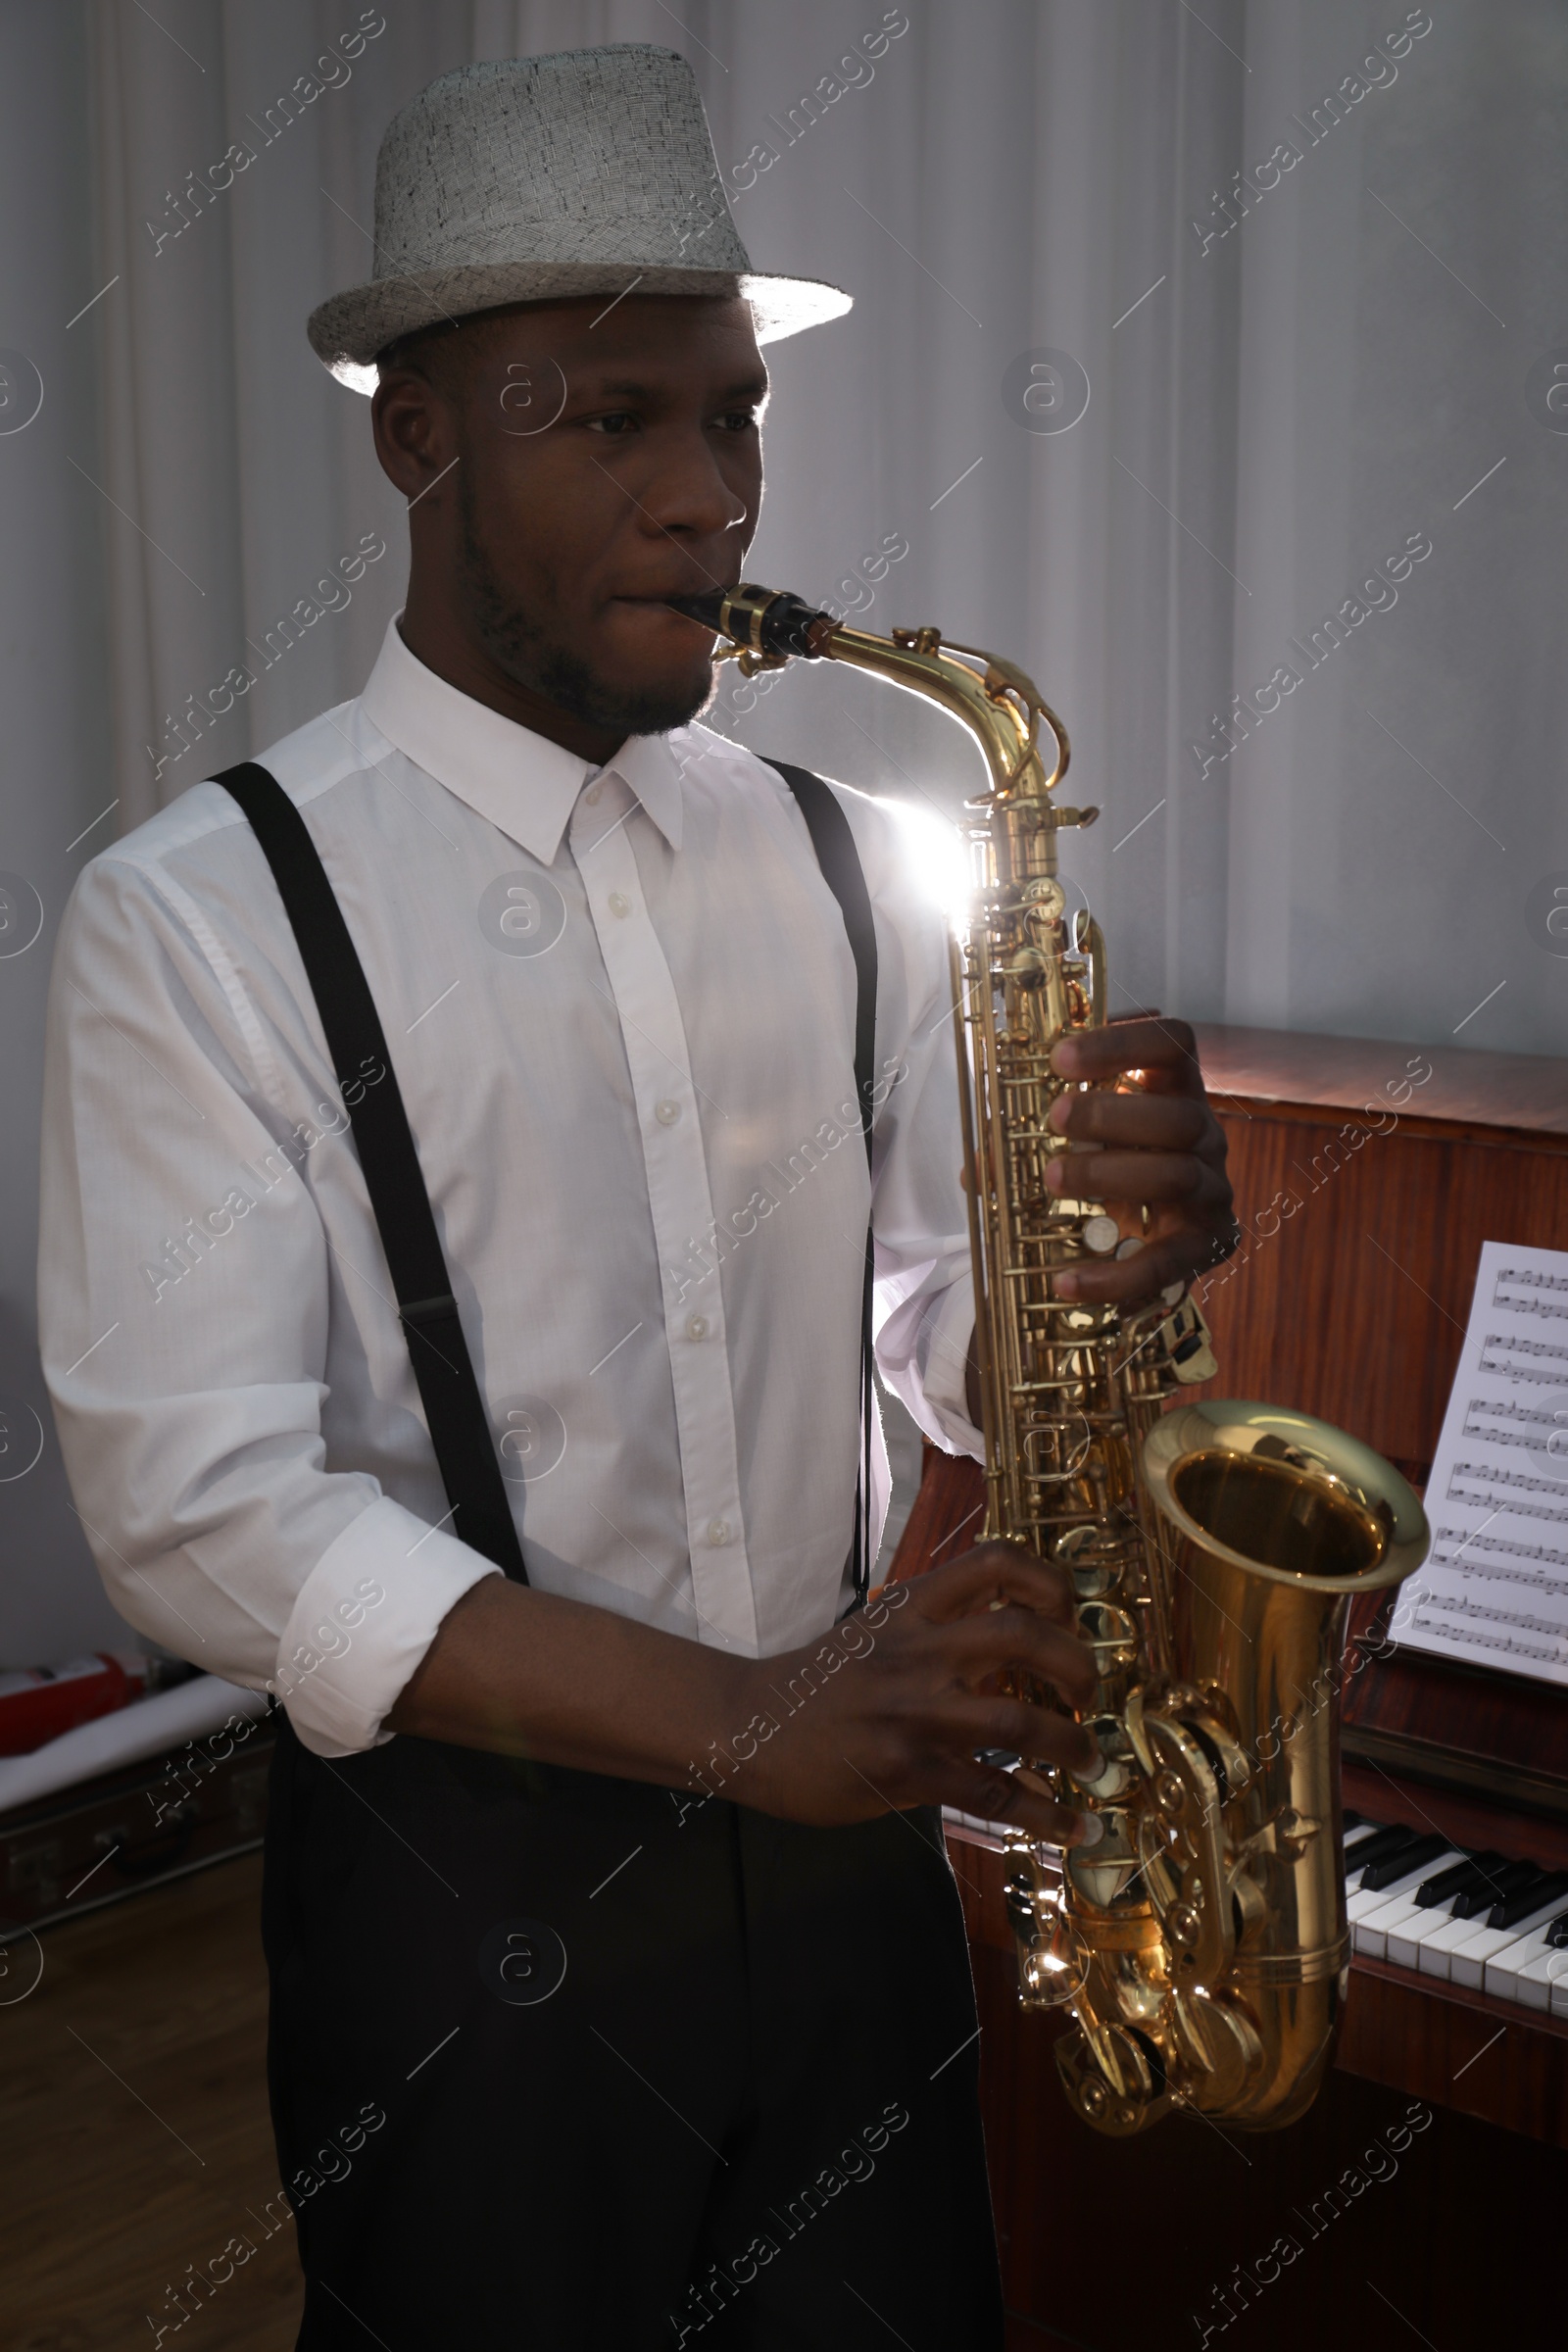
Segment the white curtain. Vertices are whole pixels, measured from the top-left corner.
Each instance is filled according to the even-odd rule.
[[[624,38],[679,48],[697,71],[742,231],[759,266],[836,279],[857,296],[849,318],[770,350],[769,493],[750,573],[861,610],[871,627],[927,620],[1022,662],[1073,735],[1072,799],[1103,809],[1068,856],[1112,943],[1119,1003],[1239,1022],[1555,1053],[1568,975],[1530,899],[1568,858],[1562,775],[1563,433],[1545,393],[1567,350],[1567,15],[1557,0],[800,0],[772,9],[726,0],[12,0],[0,9],[13,329],[49,387],[37,420],[0,444],[11,730],[5,868],[31,878],[43,916],[37,944],[1,966],[13,1085],[0,1388],[42,1406],[28,1337],[37,1026],[50,934],[80,859],[177,792],[360,687],[407,574],[404,522],[369,450],[367,405],[324,375],[302,333],[313,304],[370,273],[374,149],[389,115],[435,74],[470,60]],[[880,791],[956,808],[979,768],[950,723],[907,698],[839,672],[804,671],[721,721],[757,745]],[[38,1570],[0,1610],[0,1658],[40,1647],[42,1622],[88,1626],[96,1604],[48,1441],[39,1470],[0,1494]],[[380,544],[347,600],[321,581]],[[318,91],[291,122],[275,103],[305,76]],[[254,157],[224,187],[230,146]]]

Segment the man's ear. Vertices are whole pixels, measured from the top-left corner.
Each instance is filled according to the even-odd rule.
[[[388,478],[411,504],[430,488],[458,456],[458,429],[450,399],[416,368],[393,368],[381,381],[371,399],[371,422],[377,458]]]

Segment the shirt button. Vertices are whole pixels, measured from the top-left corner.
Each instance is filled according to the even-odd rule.
[[[656,1107],[656,1116],[659,1122],[665,1126],[672,1126],[680,1117],[680,1103],[671,1100],[660,1101]]]
[[[710,1326],[707,1319],[700,1315],[693,1315],[688,1320],[686,1328],[688,1338],[694,1342],[701,1342],[707,1338]]]
[[[707,1540],[711,1546],[722,1546],[728,1544],[732,1541],[733,1531],[728,1521],[720,1517],[710,1522],[707,1531]]]
[[[631,912],[631,902],[622,892],[616,891],[610,895],[608,902],[611,911],[617,917],[624,917]]]
[[[585,805],[591,807],[597,806],[601,800],[603,788],[601,784],[595,783],[584,792],[582,797]]]

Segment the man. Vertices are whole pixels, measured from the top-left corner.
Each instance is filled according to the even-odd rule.
[[[377,455],[410,505],[411,584],[366,692],[264,755],[323,860],[390,1046],[349,1079],[322,1032],[342,1008],[312,981],[257,838],[222,784],[203,784],[88,869],[64,927],[53,1001],[42,1277],[47,1354],[70,1472],[109,1588],[134,1624],[205,1666],[284,1699],[266,1859],[273,2117],[308,2279],[302,2347],[853,2346],[896,2336],[939,2352],[1000,2344],[1001,2307],[978,2124],[974,2009],[959,1913],[934,1809],[945,1801],[1071,1842],[1085,1821],[976,1757],[1003,1748],[1092,1771],[1094,1745],[1068,1717],[999,1694],[998,1674],[1020,1666],[1081,1706],[1092,1675],[1057,1569],[990,1545],[859,1611],[854,1578],[862,1238],[873,1219],[880,1368],[938,1444],[980,1451],[965,1384],[971,1324],[942,936],[876,804],[840,794],[872,904],[878,953],[872,1182],[855,1114],[856,962],[802,811],[776,770],[692,722],[710,693],[710,637],[664,600],[738,578],[761,499],[760,339],[845,309],[835,290],[753,276],[720,195],[695,83],[673,54],[625,47],[469,69],[432,85],[388,129],[377,177],[378,277],[316,314],[316,348],[373,394]],[[1146,1069],[1150,1093],[1073,1099],[1084,1192],[1152,1204],[1154,1237],[1139,1257],[1077,1276],[1085,1298],[1143,1297],[1221,1252],[1230,1193],[1185,1032],[1145,1021],[1060,1051],[1071,1077]],[[528,1578],[496,1574],[435,1461],[411,1350],[421,1335],[371,1211],[362,1104],[405,1102],[459,1314],[441,1346],[471,1354]]]

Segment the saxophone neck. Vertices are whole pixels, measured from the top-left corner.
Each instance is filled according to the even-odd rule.
[[[984,807],[1030,802],[1038,804],[1052,826],[1092,821],[1092,814],[1060,806],[1053,797],[1066,772],[1071,753],[1065,727],[1027,675],[1009,662],[944,639],[938,628],[897,629],[886,637],[837,622],[822,649],[825,657],[873,673],[945,708],[974,738],[988,766],[989,788]],[[1041,738],[1042,718],[1048,733],[1045,746]]]
[[[1025,672],[1001,657],[946,640],[938,628],[895,629],[889,637],[858,629],[788,593],[743,582],[734,587],[669,600],[674,608],[712,630],[723,641],[714,658],[735,658],[747,675],[799,659],[835,661],[868,671],[942,707],[971,734],[986,762],[989,790],[970,807],[985,813],[1005,809],[1027,810],[1033,824],[1050,830],[1092,823],[1099,810],[1073,808],[1054,799],[1069,765],[1070,746],[1065,727]],[[1042,719],[1053,750],[1042,749]]]

